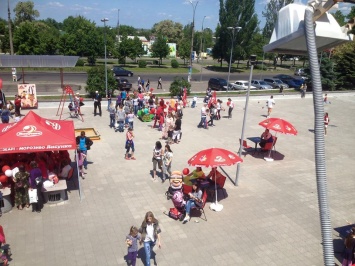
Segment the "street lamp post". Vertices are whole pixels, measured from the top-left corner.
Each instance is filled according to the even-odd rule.
[[[227,87],[227,92],[229,88],[230,73],[231,69],[232,58],[233,50],[234,39],[235,29],[238,32],[243,28],[239,27],[227,27],[228,30],[232,30],[232,42],[230,55],[229,68],[228,72]]]
[[[107,52],[106,37],[106,22],[109,21],[107,18],[100,19],[102,20],[100,21],[104,22],[104,42],[105,58],[105,87],[106,97],[108,97],[107,79],[107,57],[106,50]]]
[[[248,110],[248,106],[250,91],[251,82],[252,78],[254,65],[256,64],[256,55],[251,55],[249,59],[251,64],[248,86],[244,111],[244,115],[243,119],[242,130],[241,134],[239,151],[238,156],[241,157],[241,155],[243,148],[244,133],[247,115]],[[238,186],[238,182],[240,169],[240,164],[237,164],[237,168],[235,182],[235,186]]]
[[[201,67],[200,72],[200,83],[202,80],[202,74],[203,64],[202,66],[203,59],[202,52],[203,54],[203,49],[204,29],[203,27],[205,18],[207,17],[205,15],[202,22],[201,40],[201,45],[200,60]]]
[[[199,1],[195,1],[189,0],[190,4],[192,5],[193,11],[192,31],[191,38],[190,58],[190,65],[189,70],[188,81],[191,82],[192,74],[192,61],[193,45],[194,29],[195,13],[197,5],[198,5]]]
[[[11,20],[10,5],[9,0],[8,1],[8,20],[9,34],[10,50],[10,54],[13,55],[14,53],[13,45],[12,32]]]

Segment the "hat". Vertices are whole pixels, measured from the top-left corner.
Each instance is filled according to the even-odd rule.
[[[98,93],[98,91],[95,91],[95,93]]]

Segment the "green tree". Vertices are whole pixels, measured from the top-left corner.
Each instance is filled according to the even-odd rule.
[[[105,86],[105,67],[103,66],[96,66],[89,69],[88,72],[86,91],[89,95],[93,96],[96,90],[102,95],[106,95]],[[107,84],[108,90],[114,91],[117,87],[117,82],[115,78],[113,77],[113,73],[108,73],[107,78]]]
[[[77,55],[81,57],[87,56],[90,57],[95,58],[99,55],[104,55],[104,35],[100,33],[94,22],[92,22],[81,16],[74,17],[70,16],[63,21],[63,28],[64,34],[61,35],[60,42],[60,53],[66,55]]]
[[[137,35],[137,31],[134,27],[126,25],[120,25],[119,29],[119,33],[122,37],[124,35],[131,36],[135,36]]]
[[[0,50],[4,53],[10,53],[10,49],[9,36],[8,22],[4,19],[0,18]],[[13,25],[12,26],[13,28]]]
[[[151,32],[157,35],[160,35],[166,38],[167,42],[172,43],[178,43],[182,36],[183,26],[181,23],[174,22],[171,20],[163,20],[158,23],[154,24]]]
[[[231,30],[227,27],[235,27],[237,26],[242,28],[239,32],[235,31],[234,37],[232,58],[233,60],[246,58],[250,53],[251,47],[253,44],[251,36],[255,35],[258,29],[258,20],[255,11],[255,0],[220,0],[220,10],[219,15],[220,27],[217,27],[216,32],[218,39],[213,50],[213,55],[215,59],[221,58],[228,62],[229,61],[233,35]]]
[[[187,95],[190,95],[191,85],[188,81],[181,77],[175,77],[173,82],[171,84],[169,89],[170,93],[171,96],[175,96],[180,95],[181,89],[186,87],[187,89]]]
[[[62,22],[58,22],[54,19],[50,18],[48,18],[44,20],[39,20],[42,22],[58,30],[62,30],[63,28],[63,24]]]
[[[271,36],[276,24],[278,16],[278,11],[284,6],[294,2],[293,0],[270,0],[266,6],[264,11],[262,12],[262,16],[264,17],[266,21],[265,25],[263,29],[263,35],[268,41],[271,37]]]
[[[19,1],[21,2],[18,2],[13,10],[15,13],[15,24],[18,25],[22,22],[27,21],[32,22],[33,20],[34,22],[36,18],[40,16],[40,14],[38,10],[34,9],[34,2],[32,1],[23,1],[25,2]]]
[[[190,56],[190,46],[191,44],[189,39],[185,38],[183,38],[178,44],[178,49],[177,47],[179,57],[184,60],[184,64],[186,65],[186,60],[189,60]]]
[[[152,52],[152,57],[157,57],[160,59],[159,62],[159,66],[161,65],[162,59],[167,57],[169,55],[170,51],[169,47],[166,42],[166,40],[162,37],[164,36],[159,35],[155,40],[151,48]]]
[[[354,63],[355,49],[355,42],[352,41],[337,47],[334,53],[335,66],[335,70],[337,74],[336,76],[338,87],[349,89],[355,89],[355,67]]]
[[[27,21],[21,23],[15,28],[14,35],[14,47],[18,54],[23,55],[53,55],[57,53],[58,44],[59,36],[59,31],[47,25],[42,22],[36,21],[33,22]]]
[[[342,26],[346,24],[345,20],[346,18],[341,11],[341,10],[338,9],[335,13],[332,13],[333,16],[336,20],[340,26]]]
[[[324,90],[335,90],[335,89],[337,85],[336,77],[338,73],[334,70],[334,65],[332,61],[326,56],[322,56],[321,58],[320,69],[322,88]],[[310,84],[312,84],[310,69],[309,68],[305,68],[305,72],[308,80],[310,81]]]
[[[130,39],[128,39],[127,35],[123,35],[121,38],[120,43],[118,49],[119,58],[119,62],[122,61],[124,62],[124,66],[126,62],[126,56],[127,58],[130,54],[131,47],[131,43]]]
[[[354,23],[355,15],[355,7],[353,6],[352,6],[350,11],[348,15],[346,17],[347,19],[352,21],[352,23]],[[355,34],[355,28],[354,26],[350,32],[351,34]]]
[[[135,36],[134,39],[130,39],[129,41],[130,45],[129,56],[132,60],[136,60],[136,58],[141,56],[146,53],[142,45],[142,40],[141,42],[137,36]]]

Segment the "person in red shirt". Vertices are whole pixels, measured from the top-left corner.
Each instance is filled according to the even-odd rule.
[[[15,99],[14,103],[15,107],[15,114],[19,114],[17,115],[21,116],[20,109],[21,111],[21,97],[19,95],[15,95]]]

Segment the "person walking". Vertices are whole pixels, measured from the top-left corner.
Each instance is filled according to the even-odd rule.
[[[99,115],[102,116],[101,104],[101,100],[102,100],[101,96],[98,91],[96,91],[94,97],[94,116],[98,115],[97,114],[97,107],[99,110]]]
[[[268,111],[267,118],[269,118],[272,111],[273,107],[275,104],[275,102],[272,95],[271,95],[269,99],[268,99],[266,103],[267,105]]]
[[[19,170],[15,175],[13,180],[15,184],[14,183],[15,191],[15,204],[19,210],[23,210],[23,206],[29,207],[29,201],[28,190],[30,186],[29,182],[29,178],[30,174],[26,171],[24,165],[20,165],[18,168]]]
[[[14,103],[15,107],[15,114],[18,114],[18,116],[21,116],[21,97],[19,95],[15,95],[15,99]]]
[[[118,109],[116,113],[116,122],[117,120],[118,127],[115,128],[115,132],[119,131],[120,132],[124,132],[124,128],[125,114],[125,110],[124,112],[123,107],[121,104],[118,108]]]
[[[133,128],[128,128],[126,135],[125,150],[126,148],[125,159],[128,160],[136,160],[136,158],[134,156],[135,148],[133,138],[134,140]],[[130,155],[130,150],[132,150],[131,154]]]
[[[147,92],[149,92],[150,86],[150,81],[151,80],[147,79],[145,90]]]
[[[138,231],[138,230],[135,226],[131,226],[129,234],[126,237],[126,242],[128,250],[127,257],[127,264],[133,266],[137,265],[136,264],[136,260],[138,252],[138,241],[141,241],[141,236]]]
[[[152,160],[153,164],[153,181],[157,180],[156,179],[156,170],[158,164],[159,169],[162,170],[162,158],[164,153],[163,152],[162,145],[160,141],[157,141],[153,150]]]
[[[329,116],[327,111],[324,116],[324,133],[325,137],[327,134],[327,129],[330,119],[329,121]]]
[[[200,128],[202,127],[206,129],[207,127],[206,118],[207,120],[207,103],[204,103],[202,107],[201,108],[201,119],[199,124],[198,125],[199,129]]]
[[[228,119],[232,118],[232,112],[234,108],[234,104],[232,100],[230,99],[232,98],[228,98],[227,105],[229,107],[228,114]]]
[[[113,128],[115,123],[115,114],[116,112],[115,103],[111,102],[108,111],[109,109],[110,125],[109,124],[110,128]]]
[[[32,190],[36,189],[37,193],[37,202],[33,203],[32,204],[32,212],[35,212],[40,213],[42,208],[43,208],[43,202],[42,193],[41,189],[43,184],[42,173],[40,169],[38,166],[36,161],[31,161],[30,164],[31,169],[29,173],[29,178],[30,190]]]
[[[139,231],[141,234],[141,238],[140,243],[141,245],[143,241],[145,253],[145,264],[146,266],[150,266],[151,254],[153,249],[156,244],[157,240],[158,242],[158,247],[160,248],[162,247],[161,242],[161,230],[159,225],[159,221],[155,218],[153,213],[149,210],[146,214]]]
[[[111,104],[112,100],[112,94],[111,90],[109,90],[106,96],[108,103],[107,107],[107,111],[109,111],[109,108]]]
[[[172,139],[175,144],[179,144],[179,143],[181,139],[181,128],[182,122],[181,117],[177,114],[176,116],[175,125],[173,133]]]
[[[139,75],[137,78],[137,86],[141,85],[141,78]]]
[[[160,77],[159,76],[157,89],[162,89],[162,78]]]
[[[90,150],[93,143],[93,141],[89,138],[85,136],[85,131],[81,131],[81,132],[80,136],[77,136],[76,139],[76,143],[81,153],[85,154],[85,158],[83,164],[84,168],[87,169],[87,151]]]
[[[163,156],[163,172],[162,183],[164,183],[167,178],[169,179],[172,173],[171,170],[173,156],[173,152],[171,149],[169,144],[166,144]]]

